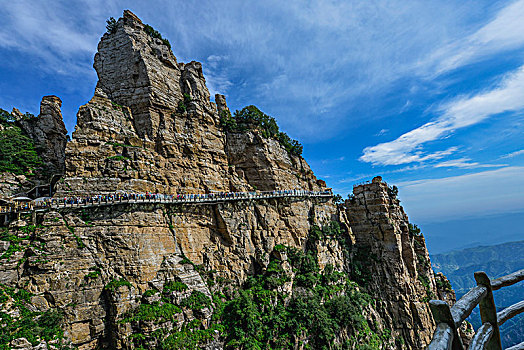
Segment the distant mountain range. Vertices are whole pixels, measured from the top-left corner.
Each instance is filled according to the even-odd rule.
[[[456,293],[458,299],[464,295],[467,291],[476,285],[474,278],[474,271],[485,271],[492,279],[500,277],[524,268],[524,241],[517,241],[491,246],[482,246],[444,253],[431,256],[432,266],[435,271],[444,273],[450,281]],[[524,341],[524,316],[522,314],[506,322],[501,328],[501,333],[504,347],[508,347],[518,343]],[[502,309],[524,299],[524,281],[510,287],[506,287],[494,292],[494,296],[497,308]],[[476,307],[469,319],[476,329],[481,325],[480,316]]]

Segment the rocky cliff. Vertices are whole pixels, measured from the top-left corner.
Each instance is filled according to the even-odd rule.
[[[105,34],[99,44],[94,65],[99,78],[94,98],[79,110],[72,142],[68,143],[65,184],[60,188],[64,193],[71,187],[77,192],[112,192],[120,189],[169,193],[202,193],[212,191],[246,191],[255,187],[261,190],[297,188],[319,188],[311,171],[302,158],[290,155],[273,140],[264,140],[256,131],[241,135],[235,134],[225,135],[219,124],[220,117],[217,105],[211,101],[200,62],[178,63],[166,42],[150,34],[152,29],[128,10],[111,31]],[[218,95],[219,110],[227,110],[225,97]]]
[[[0,194],[4,197],[10,197],[16,194],[26,195],[33,188],[33,196],[35,186],[49,184],[54,175],[61,176],[65,170],[65,150],[67,139],[67,132],[62,118],[61,109],[62,101],[57,96],[43,96],[40,106],[40,114],[36,117],[30,113],[23,114],[14,107],[11,113],[1,110],[2,116],[0,126],[1,136],[11,139],[11,144],[2,143],[2,158],[9,155],[9,149],[13,147],[16,153],[7,159],[2,159],[2,168],[6,167],[6,163],[15,163],[15,168],[19,171],[5,172],[0,172]],[[42,186],[47,188],[50,186]]]
[[[21,113],[14,109],[13,111],[23,129],[30,137],[34,142],[37,151],[44,161],[44,167],[42,174],[47,176],[47,181],[51,175],[63,175],[65,168],[65,148],[67,140],[67,131],[62,117],[61,108],[62,103],[61,99],[55,96],[43,96],[40,107],[40,114],[35,118],[22,118]]]
[[[432,334],[432,319],[427,302],[436,296],[436,286],[423,236],[414,234],[410,228],[408,218],[399,204],[395,191],[377,177],[369,184],[354,187],[353,197],[346,202],[345,213],[349,221],[354,242],[353,269],[359,268],[366,279],[363,281],[376,297],[380,300],[378,308],[384,321],[406,341],[409,348],[421,348],[430,341]]]
[[[47,211],[34,226],[27,217],[11,223],[2,233],[0,280],[2,284],[2,308],[18,328],[8,328],[12,348],[53,347],[68,343],[81,349],[110,348],[255,348],[261,346],[296,349],[370,346],[374,348],[421,348],[428,343],[434,327],[426,301],[438,294],[423,237],[410,231],[408,219],[391,188],[377,177],[373,183],[355,187],[353,198],[338,206],[331,199],[300,197],[218,203],[210,205],[121,204],[109,207]],[[256,128],[230,132],[221,125],[221,113],[228,110],[224,97],[218,94],[211,103],[200,62],[178,63],[167,41],[132,13],[126,10],[123,17],[113,23],[99,43],[94,65],[99,79],[93,99],[79,109],[76,128],[65,149],[65,175],[57,185],[57,196],[113,193],[117,190],[166,193],[207,193],[215,191],[325,190],[325,183],[315,177],[305,160]],[[33,333],[20,331],[29,319],[35,324]],[[45,325],[56,333],[42,331]],[[244,322],[245,312],[252,312]]]

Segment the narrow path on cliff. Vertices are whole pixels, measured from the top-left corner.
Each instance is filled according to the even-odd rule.
[[[321,191],[291,190],[279,190],[277,191],[253,192],[222,192],[207,194],[185,194],[171,195],[151,193],[134,193],[118,192],[113,194],[93,195],[82,197],[74,197],[52,198],[36,201],[30,201],[19,203],[12,203],[8,205],[0,206],[0,214],[21,213],[27,213],[43,211],[54,209],[55,210],[66,208],[84,208],[125,204],[213,204],[230,201],[257,200],[276,198],[293,197],[303,198],[318,197],[330,198],[334,196],[331,190]]]

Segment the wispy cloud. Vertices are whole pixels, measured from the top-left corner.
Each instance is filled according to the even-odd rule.
[[[101,10],[105,6],[98,0],[91,1],[82,5],[82,16],[71,13],[71,9],[63,2],[58,1],[51,3],[22,0],[20,1],[5,1],[0,3],[0,14],[3,20],[0,26],[0,48],[19,51],[36,63],[44,71],[67,75],[78,73],[88,73],[92,71],[92,59],[98,39],[104,28],[105,17]]]
[[[453,153],[456,149],[450,148],[445,151],[435,152],[427,154],[422,151],[422,147],[425,143],[441,139],[455,131],[481,122],[490,117],[501,113],[518,111],[524,109],[524,65],[518,69],[505,76],[497,86],[490,90],[471,96],[462,97],[445,104],[439,108],[440,116],[435,120],[427,123],[402,135],[394,141],[379,144],[375,146],[365,148],[360,160],[377,165],[394,165],[426,161],[432,159],[437,159]]]
[[[506,154],[500,157],[500,159],[504,159],[513,158],[521,155],[524,154],[524,149],[516,151]]]
[[[458,217],[474,216],[524,210],[524,168],[515,166],[493,170],[483,171],[464,175],[433,179],[426,179],[397,183],[399,190],[399,194],[408,213],[415,222],[429,222],[451,220]]]
[[[227,74],[219,68],[221,63],[225,60],[229,60],[229,56],[210,55],[204,62],[206,69],[205,78],[206,76],[206,84],[210,92],[212,100],[215,94],[219,94],[226,95],[229,90],[234,84],[230,80]]]
[[[439,74],[490,56],[494,54],[518,48],[524,46],[524,37],[522,34],[524,31],[524,0],[518,0],[501,9],[494,17],[494,18],[471,35],[456,40],[449,44],[437,49],[427,60],[436,65],[432,74]],[[428,62],[426,61],[423,66]]]
[[[382,136],[388,133],[389,131],[389,129],[382,129],[376,134],[374,135],[377,136]]]
[[[464,157],[462,158],[456,159],[440,162],[432,166],[436,168],[462,168],[466,169],[479,168],[484,168],[503,167],[509,164],[483,164],[476,162],[471,162],[471,158]]]

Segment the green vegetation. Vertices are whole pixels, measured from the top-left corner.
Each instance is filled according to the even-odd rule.
[[[171,292],[175,291],[176,292],[180,292],[184,291],[188,289],[188,286],[184,283],[180,281],[168,281],[164,286],[164,292]]]
[[[0,230],[0,240],[10,242],[8,249],[0,256],[0,260],[4,259],[10,262],[10,259],[14,253],[24,251],[27,247],[32,247],[34,252],[41,253],[44,247],[43,242],[37,242],[33,239],[36,229],[42,226],[28,225],[27,226],[19,227],[17,233],[12,233],[8,228],[4,228]],[[20,265],[23,261],[19,261]]]
[[[211,299],[201,292],[196,290],[193,290],[190,296],[184,299],[180,304],[181,306],[185,307],[194,311],[198,311],[210,306],[211,304]]]
[[[168,46],[169,49],[171,49],[171,46],[169,41],[168,40],[168,39],[163,38],[161,34],[151,26],[147,24],[145,24],[144,27],[145,32],[151,37],[160,39],[163,43],[164,45]]]
[[[396,199],[398,195],[398,190],[397,186],[391,186],[393,187],[388,187],[388,192],[389,196]]]
[[[111,291],[109,292],[114,292],[116,291],[122,286],[132,287],[132,284],[128,281],[123,278],[119,278],[121,279],[112,279],[109,283],[104,286],[104,290]]]
[[[380,332],[374,324],[369,324],[365,317],[368,306],[374,301],[345,273],[328,264],[321,270],[317,257],[317,247],[323,240],[337,240],[343,247],[347,247],[346,236],[337,222],[328,222],[323,225],[312,225],[305,251],[280,244],[275,246],[269,257],[268,266],[255,268],[262,271],[248,278],[240,288],[235,290],[223,278],[215,277],[216,271],[207,271],[185,258],[180,263],[192,264],[214,291],[212,298],[197,290],[192,290],[189,295],[189,287],[180,280],[166,282],[161,291],[151,289],[144,292],[139,306],[125,315],[120,322],[131,326],[133,330],[132,343],[137,348],[186,349],[198,349],[210,341],[217,338],[225,340],[225,349],[295,349],[298,343],[306,349],[381,349],[386,344],[392,342],[389,331]],[[210,324],[204,327],[205,309],[214,311]],[[192,311],[193,319],[186,319],[188,310]]]
[[[380,334],[373,330],[364,317],[365,311],[372,300],[366,293],[362,292],[357,284],[351,281],[347,272],[337,271],[330,264],[321,270],[318,262],[316,249],[319,241],[336,239],[345,247],[343,231],[338,223],[332,221],[321,226],[312,225],[305,251],[281,245],[274,246],[268,265],[263,273],[249,278],[244,285],[231,300],[225,302],[220,315],[226,334],[226,348],[267,349],[292,349],[297,344],[305,344],[305,349],[379,349],[383,343],[389,341],[389,331]],[[345,332],[351,336],[347,337],[342,344],[334,344],[335,338]],[[293,281],[292,294],[284,293],[282,287]],[[291,267],[291,271],[284,269],[286,265]]]
[[[154,290],[147,290],[143,295],[142,302],[137,308],[126,314],[120,322],[126,324],[131,324],[134,330],[131,340],[138,349],[151,348],[152,343],[157,349],[187,349],[196,350],[213,339],[216,330],[220,334],[223,328],[220,324],[213,324],[207,328],[203,327],[202,320],[197,318],[191,321],[185,322],[180,326],[176,327],[181,315],[183,308],[192,309],[196,318],[200,310],[211,305],[211,300],[201,292],[193,291],[190,296],[181,300],[180,304],[176,304],[172,292],[182,293],[189,287],[180,281],[172,281],[165,284],[159,301],[148,302],[147,299],[161,292]],[[144,334],[141,330],[151,328],[150,324],[161,325],[157,330]]]
[[[130,158],[125,156],[119,155],[114,155],[116,156],[112,156],[105,158],[108,160],[121,161],[130,160]]]
[[[123,107],[121,106],[123,105],[120,105],[112,101],[111,102],[112,106],[114,110],[116,110],[121,111]]]
[[[8,126],[15,122],[15,121],[12,114],[2,109],[0,109],[0,125],[4,126]]]
[[[291,139],[286,133],[280,131],[275,119],[259,110],[256,106],[250,105],[239,111],[235,111],[234,115],[226,111],[222,111],[220,115],[220,124],[225,130],[233,132],[244,132],[248,130],[252,130],[257,129],[264,138],[271,138],[276,140],[285,148],[288,153],[299,156],[302,154],[303,148],[301,144],[296,140]]]
[[[343,197],[339,194],[335,194],[333,197],[333,201],[335,204],[339,204],[343,202]]]
[[[452,287],[449,281],[450,280],[447,280],[439,278],[437,274],[435,272],[434,276],[436,283],[437,289],[450,292],[453,291]]]
[[[4,310],[10,307],[13,312],[8,313],[0,312],[0,325],[2,325],[2,332],[0,332],[0,350],[6,350],[11,349],[10,344],[12,340],[24,337],[33,345],[37,345],[42,341],[59,341],[53,345],[61,349],[69,348],[64,344],[61,324],[63,316],[61,311],[56,309],[50,309],[44,312],[32,311],[36,309],[30,305],[32,294],[23,289],[17,289],[0,284],[0,309]]]
[[[78,249],[82,249],[86,247],[85,243],[82,241],[81,237],[76,234],[75,231],[75,227],[69,226],[66,222],[65,225],[71,234],[72,234],[76,241]]]
[[[357,284],[351,281],[346,273],[334,270],[333,266],[326,266],[322,272],[318,264],[315,248],[317,240],[336,238],[342,233],[337,223],[331,223],[321,228],[317,226],[313,227],[306,252],[290,247],[276,246],[274,252],[285,252],[295,275],[292,295],[281,292],[281,287],[290,280],[289,273],[284,270],[282,261],[277,257],[282,255],[272,253],[268,267],[263,274],[248,278],[247,282],[231,301],[226,302],[222,316],[226,334],[226,348],[267,349],[292,349],[298,343],[305,343],[307,349],[379,349],[384,342],[389,340],[389,332],[379,334],[373,331],[363,315],[367,306],[373,300],[359,289]],[[334,345],[335,337],[344,331],[348,331],[351,336],[341,345]]]
[[[122,322],[123,323],[135,322],[142,321],[148,322],[149,321],[154,323],[159,324],[170,321],[172,322],[175,321],[175,315],[182,312],[180,308],[170,303],[164,303],[161,305],[157,302],[151,304],[140,304],[138,308],[131,313],[127,315]]]
[[[91,267],[89,268],[90,272],[85,275],[84,278],[88,280],[91,279],[97,279],[101,274],[101,269],[97,267]]]
[[[183,265],[186,264],[193,265],[195,264],[184,255],[181,255],[182,259],[179,263]]]
[[[419,274],[418,278],[424,287],[426,292],[426,296],[424,296],[421,300],[424,302],[428,302],[432,299],[435,298],[434,294],[432,293],[430,284],[429,277],[423,274]]]
[[[187,93],[184,93],[183,96],[183,100],[179,101],[177,108],[177,109],[179,113],[183,113],[187,111],[187,106],[192,100],[191,96]]]
[[[421,231],[419,227],[415,224],[408,223],[409,229],[409,234],[413,236],[421,236]]]
[[[34,174],[35,170],[42,166],[43,162],[35,150],[33,142],[15,123],[13,117],[7,112],[0,109],[0,138],[0,172],[10,172],[18,175],[25,174]],[[31,114],[26,113],[27,118],[31,118]]]
[[[112,34],[116,32],[117,28],[117,22],[114,17],[110,17],[107,21],[106,19],[106,29],[108,34]]]

